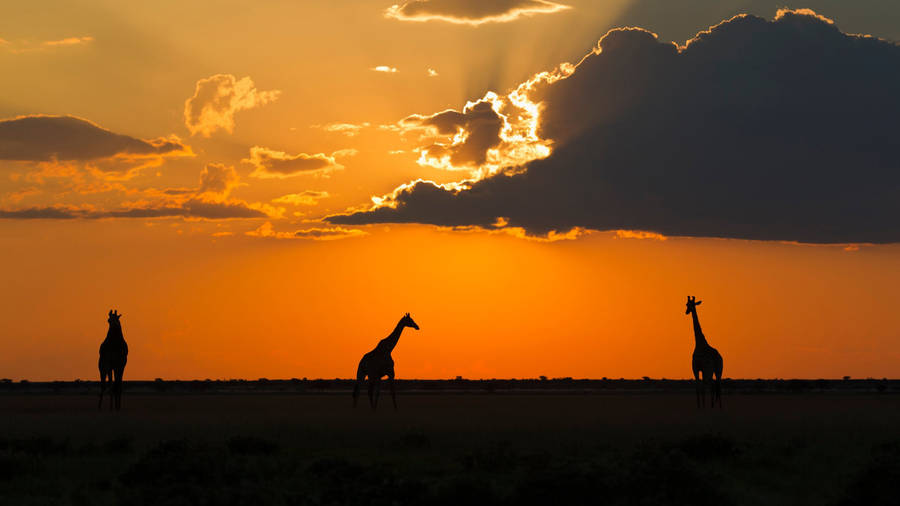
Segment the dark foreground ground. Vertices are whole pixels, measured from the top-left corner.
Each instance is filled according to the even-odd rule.
[[[95,398],[74,390],[67,393],[0,391],[0,504],[179,504],[356,504],[551,505],[555,504],[834,505],[900,503],[900,393],[875,389],[729,392],[723,411],[697,411],[692,391],[658,389],[598,392],[486,393],[461,394],[401,392],[399,413],[392,411],[388,395],[374,415],[365,404],[353,411],[346,391],[327,394],[285,392],[211,393],[126,391],[121,413],[97,412]]]

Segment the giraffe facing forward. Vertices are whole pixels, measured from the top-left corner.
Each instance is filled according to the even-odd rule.
[[[692,357],[692,369],[695,381],[698,408],[705,406],[705,390],[710,387],[711,407],[715,407],[716,400],[722,408],[720,383],[723,369],[723,360],[720,354],[716,349],[709,345],[702,331],[697,314],[696,306],[700,305],[703,301],[696,301],[695,297],[687,296],[686,313],[692,316],[695,341],[695,346]],[[715,381],[713,384],[713,376],[715,376]]]
[[[107,382],[110,383],[110,411],[114,408],[117,410],[121,408],[122,380],[125,366],[127,361],[128,347],[125,341],[120,321],[122,315],[111,309],[108,316],[109,328],[105,339],[100,346],[98,366],[100,374],[100,396],[98,408],[102,408],[103,397]]]
[[[389,336],[381,340],[375,348],[363,356],[359,364],[353,394],[353,406],[356,407],[361,384],[368,376],[368,394],[372,410],[376,410],[380,389],[381,378],[387,375],[395,411],[397,406],[394,382],[394,364],[391,353],[397,343],[404,328],[409,327],[419,330],[419,327],[407,312]]]

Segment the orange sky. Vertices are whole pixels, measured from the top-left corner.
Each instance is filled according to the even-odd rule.
[[[852,247],[696,237],[631,238],[601,231],[553,242],[521,238],[517,231],[454,230],[425,225],[334,226],[323,217],[361,208],[418,177],[447,184],[478,176],[485,166],[438,168],[422,162],[422,133],[398,123],[405,117],[461,108],[493,91],[502,96],[536,73],[581,59],[611,27],[639,24],[681,44],[700,30],[742,11],[772,18],[778,5],[767,2],[691,2],[675,14],[663,1],[559,2],[571,8],[474,25],[437,20],[405,21],[383,15],[388,6],[371,2],[163,2],[143,5],[97,0],[76,7],[68,2],[31,2],[10,8],[0,29],[0,120],[32,115],[70,115],[147,144],[149,153],[73,159],[0,159],[0,210],[56,209],[77,214],[75,219],[0,219],[0,377],[36,380],[95,379],[97,351],[106,331],[106,311],[118,308],[131,353],[125,379],[352,377],[359,358],[389,332],[403,313],[410,312],[422,329],[405,331],[394,354],[398,378],[507,377],[689,377],[693,335],[683,304],[688,293],[704,301],[698,312],[707,338],[723,354],[725,377],[897,377],[900,373],[900,313],[896,309],[900,272],[900,248],[895,244]],[[884,4],[818,1],[807,5],[836,20],[843,30],[900,40]],[[185,103],[216,76],[239,87],[229,118],[185,119]],[[197,201],[216,210],[240,208],[245,217],[190,216]],[[127,210],[177,209],[173,216],[128,218],[102,214]],[[180,147],[171,151],[153,151],[163,139]],[[253,147],[273,158],[253,164]],[[276,172],[319,163],[308,172]]]

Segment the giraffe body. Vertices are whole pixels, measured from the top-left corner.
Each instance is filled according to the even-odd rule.
[[[108,319],[109,327],[107,335],[100,347],[99,354],[98,367],[100,374],[100,395],[98,408],[102,408],[102,402],[107,382],[110,383],[110,411],[114,408],[117,410],[121,408],[122,381],[128,353],[128,347],[125,341],[119,319],[122,315],[110,310]]]
[[[699,393],[698,400],[698,406],[702,407],[705,403],[705,393],[706,387],[710,386],[712,406],[718,400],[721,407],[720,384],[723,367],[723,360],[719,352],[714,348],[707,344],[704,346],[695,346],[692,358],[692,368]]]
[[[353,393],[353,405],[356,407],[361,384],[368,378],[368,394],[372,410],[376,409],[379,396],[381,379],[387,376],[395,410],[397,409],[396,396],[394,381],[395,374],[394,369],[394,363],[391,354],[398,341],[403,329],[408,326],[418,330],[418,326],[407,313],[398,323],[392,333],[387,337],[381,340],[373,350],[365,354],[360,361],[357,369],[356,382]]]

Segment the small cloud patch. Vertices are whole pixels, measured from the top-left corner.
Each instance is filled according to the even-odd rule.
[[[253,146],[250,150],[250,157],[242,160],[242,162],[251,164],[256,168],[249,176],[257,178],[284,178],[296,176],[302,174],[326,174],[332,171],[344,168],[336,161],[335,156],[329,156],[323,153],[311,154],[301,153],[293,155],[280,151],[274,150],[259,146]]]
[[[199,134],[206,137],[220,129],[232,134],[235,126],[234,116],[239,111],[251,109],[275,101],[280,95],[280,90],[259,91],[249,76],[238,79],[232,74],[217,74],[200,80],[196,83],[194,95],[185,101],[184,116],[185,125],[193,136]]]

